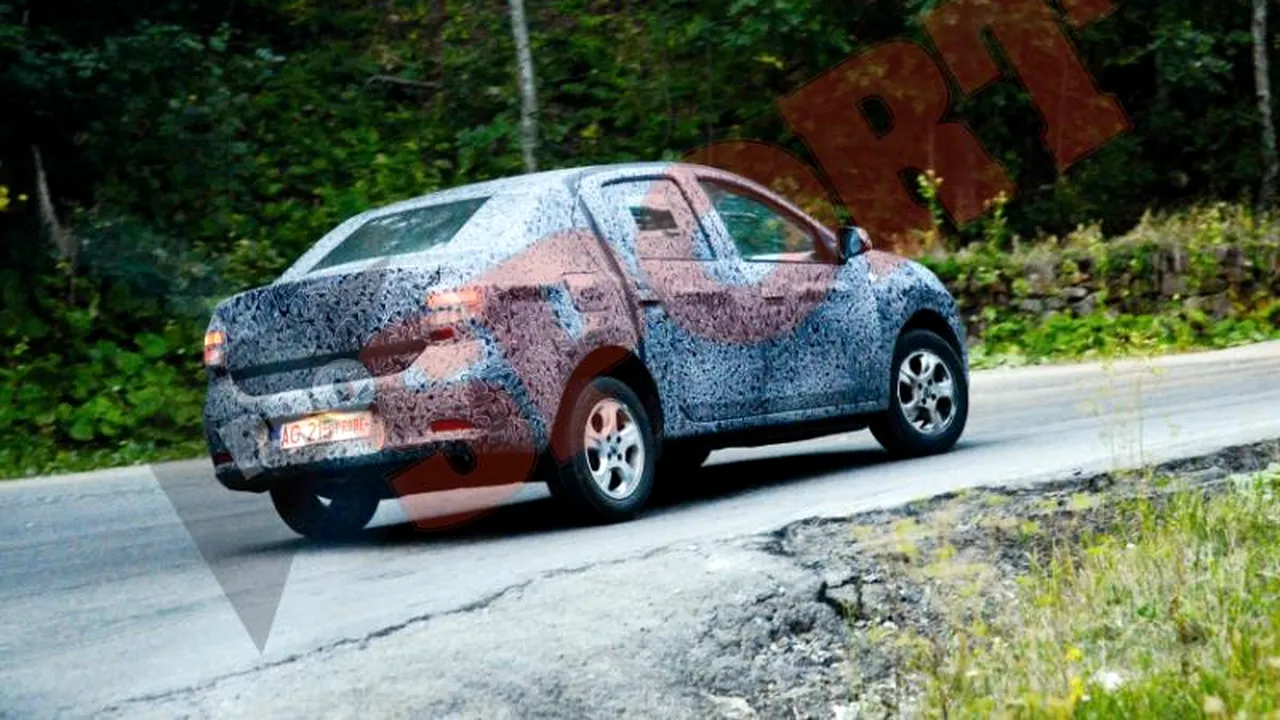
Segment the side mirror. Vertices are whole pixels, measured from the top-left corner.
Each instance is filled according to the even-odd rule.
[[[869,235],[863,228],[852,225],[841,226],[838,237],[840,246],[839,250],[841,263],[855,257],[872,249],[872,243]]]

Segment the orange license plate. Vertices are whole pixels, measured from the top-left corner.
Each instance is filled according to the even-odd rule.
[[[366,411],[349,413],[329,413],[312,416],[283,424],[280,429],[280,449],[293,449],[320,444],[368,438],[372,433],[373,429],[372,413]]]

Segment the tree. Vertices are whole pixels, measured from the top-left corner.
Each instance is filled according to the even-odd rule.
[[[1280,161],[1277,157],[1276,137],[1273,119],[1267,36],[1267,4],[1269,0],[1253,0],[1253,13],[1252,26],[1254,65],[1258,112],[1260,120],[1262,136],[1261,141],[1263,164],[1263,176],[1258,196],[1258,210],[1269,209],[1275,201],[1275,183],[1280,170]]]
[[[515,41],[519,88],[521,97],[520,136],[522,153],[526,172],[535,172],[537,168],[538,124],[538,106],[536,92],[536,82],[523,0],[510,0],[511,25]]]
[[[67,273],[71,279],[68,285],[70,301],[74,303],[75,295],[74,275],[78,252],[78,242],[69,230],[61,224],[55,210],[41,153],[38,146],[33,145],[31,149],[35,173],[35,179],[39,213],[43,228],[53,243],[62,259],[67,263]]]

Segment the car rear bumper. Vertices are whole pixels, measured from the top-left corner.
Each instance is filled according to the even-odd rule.
[[[319,387],[262,396],[245,395],[227,375],[210,379],[205,411],[206,434],[218,481],[233,491],[263,492],[278,483],[309,479],[337,482],[391,480],[418,466],[427,466],[446,483],[483,485],[519,481],[525,478],[473,477],[479,456],[490,454],[533,456],[545,445],[546,427],[509,372],[467,373],[448,379],[430,379],[412,370],[398,375],[363,379],[335,387]],[[374,429],[370,437],[330,442],[293,449],[282,449],[279,436],[283,423],[327,412],[370,412]],[[505,468],[519,468],[519,464],[506,463]]]
[[[366,455],[309,462],[297,462],[262,470],[243,470],[233,461],[215,465],[215,475],[220,484],[231,490],[260,493],[284,483],[317,481],[328,483],[362,483],[379,490],[384,497],[392,497],[397,494],[394,487],[395,480],[415,467],[428,463],[437,458],[451,469],[449,474],[462,480],[473,473],[477,464],[473,445],[465,442],[441,442],[416,448],[377,452]]]

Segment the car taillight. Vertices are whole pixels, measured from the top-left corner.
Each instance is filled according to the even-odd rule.
[[[478,288],[464,288],[456,290],[434,293],[428,296],[427,305],[430,311],[428,318],[428,339],[432,342],[447,342],[458,338],[461,334],[462,326],[480,314],[484,301],[483,292]]]
[[[226,340],[225,332],[215,330],[211,330],[206,333],[204,340],[204,364],[208,367],[212,367],[221,366],[224,361],[224,348]]]
[[[435,421],[430,424],[430,431],[433,433],[443,433],[465,431],[474,429],[474,425],[468,421],[460,419],[444,419]]]

